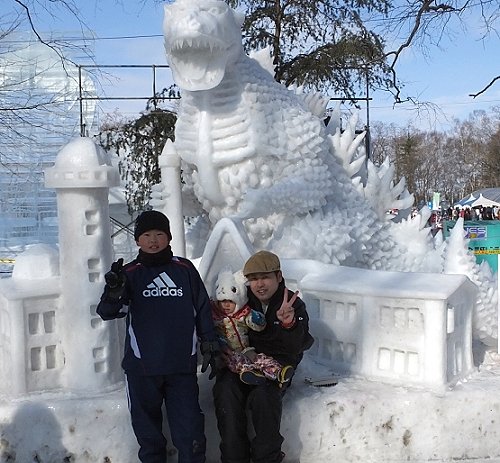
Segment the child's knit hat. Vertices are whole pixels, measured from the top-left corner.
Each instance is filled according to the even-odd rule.
[[[153,230],[159,230],[164,232],[168,235],[170,240],[172,239],[170,230],[170,226],[168,218],[161,212],[152,210],[148,210],[141,213],[137,218],[135,222],[134,237],[136,242],[142,234],[148,231]]]
[[[217,301],[228,300],[232,301],[237,305],[232,313],[235,313],[245,305],[248,301],[247,292],[246,280],[241,271],[234,273],[229,269],[225,269],[220,272],[217,279],[215,287],[215,296]]]

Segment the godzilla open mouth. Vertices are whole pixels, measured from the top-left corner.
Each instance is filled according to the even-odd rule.
[[[228,55],[226,47],[220,42],[213,39],[189,38],[175,40],[167,51],[170,58],[170,64],[174,74],[174,78],[180,87],[190,91],[211,89],[218,85],[224,76]]]

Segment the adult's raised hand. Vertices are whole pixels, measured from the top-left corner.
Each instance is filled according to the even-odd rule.
[[[278,319],[284,327],[292,326],[294,322],[295,318],[295,310],[293,304],[298,297],[299,291],[295,291],[295,293],[288,299],[288,289],[285,287],[283,301],[281,306],[276,313]]]

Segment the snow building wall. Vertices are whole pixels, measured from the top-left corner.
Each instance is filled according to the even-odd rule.
[[[316,341],[308,353],[315,361],[325,367],[325,374],[354,375],[385,382],[442,389],[468,376],[474,369],[472,357],[472,314],[476,303],[477,287],[464,275],[378,271],[332,265],[306,259],[288,259],[280,256],[283,273],[287,287],[293,290],[299,290],[308,308],[311,332]],[[242,268],[246,259],[254,252],[245,236],[245,231],[228,219],[222,219],[215,227],[208,241],[199,266],[201,275],[210,291],[219,271],[230,263],[233,272]]]
[[[301,291],[307,304],[311,322],[311,331],[316,341],[310,352],[313,358],[337,375],[356,375],[387,382],[438,389],[452,385],[471,374],[474,369],[472,355],[472,315],[475,305],[477,290],[467,277],[459,275],[425,274],[377,271],[332,266],[320,275],[307,275],[297,281],[297,286]]]

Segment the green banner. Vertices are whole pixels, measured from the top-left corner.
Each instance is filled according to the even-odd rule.
[[[433,193],[432,204],[432,210],[439,210],[440,200],[440,194],[439,192],[435,192]]]

